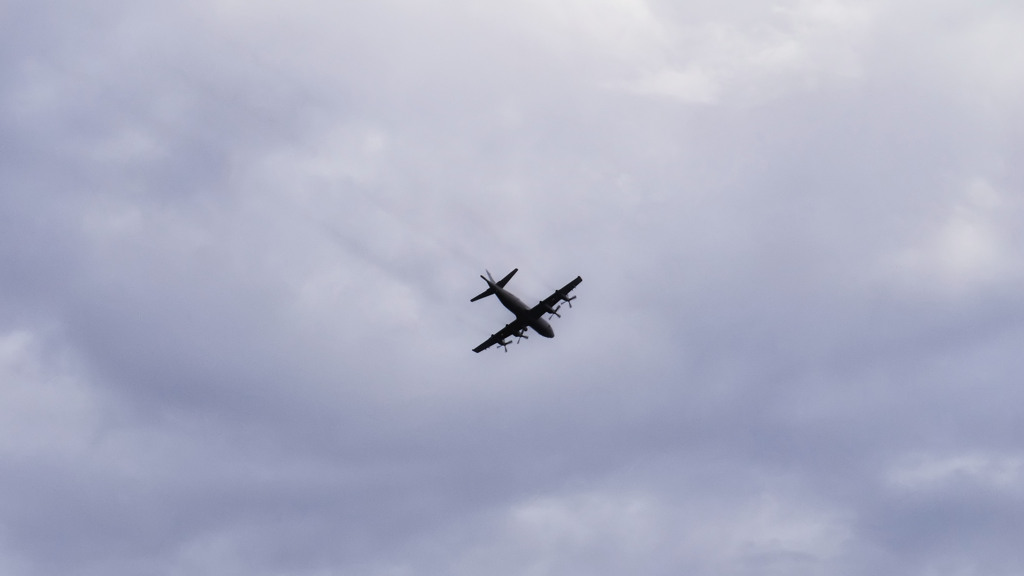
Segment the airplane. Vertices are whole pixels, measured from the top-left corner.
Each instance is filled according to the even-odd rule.
[[[531,308],[514,295],[504,288],[519,268],[515,268],[500,280],[495,281],[488,270],[487,277],[480,276],[488,285],[487,289],[471,299],[473,302],[494,294],[504,306],[516,316],[514,320],[478,346],[472,350],[478,353],[496,344],[507,352],[510,342],[506,340],[512,336],[517,337],[517,343],[527,337],[526,331],[531,328],[539,334],[547,338],[554,338],[554,332],[547,320],[543,318],[543,314],[552,314],[548,318],[559,317],[560,302],[568,303],[570,308],[577,297],[568,295],[583,279],[579,276]]]

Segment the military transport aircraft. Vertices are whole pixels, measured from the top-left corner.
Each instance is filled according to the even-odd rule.
[[[555,335],[550,325],[542,316],[547,313],[560,318],[558,303],[564,301],[572,307],[571,301],[577,298],[567,296],[583,279],[579,276],[531,308],[504,288],[504,287],[518,270],[517,267],[496,283],[488,270],[487,277],[480,276],[488,285],[487,289],[471,299],[471,303],[491,295],[496,295],[501,303],[517,318],[472,350],[478,353],[496,344],[507,352],[508,338],[514,335],[519,340],[527,338],[526,331],[530,328],[546,338],[551,338]]]

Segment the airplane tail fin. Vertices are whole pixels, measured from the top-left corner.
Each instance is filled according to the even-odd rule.
[[[487,277],[482,276],[480,277],[490,284],[487,289],[471,299],[471,303],[494,294],[494,289],[490,287],[491,283],[499,287],[504,287],[518,270],[518,268],[515,268],[499,281],[495,282],[489,271],[487,271]]]

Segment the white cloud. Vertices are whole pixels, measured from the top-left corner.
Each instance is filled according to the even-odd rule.
[[[94,441],[99,421],[99,411],[102,400],[81,378],[75,365],[64,351],[47,349],[39,335],[29,331],[19,330],[0,334],[0,395],[4,399],[0,404],[0,458],[8,461],[42,456],[59,460],[79,458]]]
[[[935,291],[949,295],[961,294],[1017,278],[1021,272],[1011,232],[1007,227],[1014,220],[1007,217],[1019,213],[1019,206],[984,178],[976,178],[961,187],[960,193],[943,208],[936,222],[926,228],[923,237],[916,239],[916,245],[901,252],[892,260],[902,282],[916,290]]]
[[[722,499],[706,486],[682,483],[687,493],[606,489],[533,497],[505,509],[495,530],[476,534],[472,551],[455,562],[457,573],[472,573],[490,565],[497,574],[580,572],[584,570],[611,571],[638,569],[650,574],[672,574],[679,565],[699,574],[732,573],[788,573],[815,574],[840,566],[852,533],[836,514],[812,509],[781,493],[763,492],[757,496],[734,494],[732,498]]]
[[[628,90],[638,93],[674,97],[684,102],[707,104],[737,98],[744,103],[761,103],[780,97],[793,90],[801,91],[837,79],[849,80],[861,75],[862,46],[869,31],[874,14],[870,4],[825,0],[794,2],[774,7],[769,16],[761,20],[737,19],[724,8],[721,13],[694,17],[683,10],[673,14],[675,21],[656,36],[660,41],[656,48],[643,51],[632,63],[636,77],[626,84]]]
[[[889,482],[902,489],[913,491],[929,491],[967,483],[1007,493],[1012,496],[1021,494],[1024,477],[1024,458],[1018,455],[969,452],[968,453],[949,455],[919,455],[911,457],[891,468],[886,475]]]
[[[664,70],[656,74],[642,78],[627,89],[642,95],[664,96],[691,103],[708,104],[716,101],[719,88],[711,78],[698,68],[693,68],[685,71]]]

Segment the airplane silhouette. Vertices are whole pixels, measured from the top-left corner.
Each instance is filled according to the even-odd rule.
[[[547,320],[543,318],[543,314],[552,314],[549,318],[559,316],[560,302],[566,302],[572,307],[571,302],[577,297],[568,295],[583,279],[579,276],[531,308],[504,287],[518,270],[518,267],[496,282],[487,270],[487,277],[480,276],[488,285],[487,289],[471,299],[473,302],[494,294],[504,306],[516,316],[514,320],[478,346],[472,350],[478,353],[496,344],[507,352],[507,347],[509,343],[506,339],[513,336],[517,337],[517,343],[524,338],[528,338],[526,331],[531,328],[539,334],[547,338],[554,338],[554,332]]]

